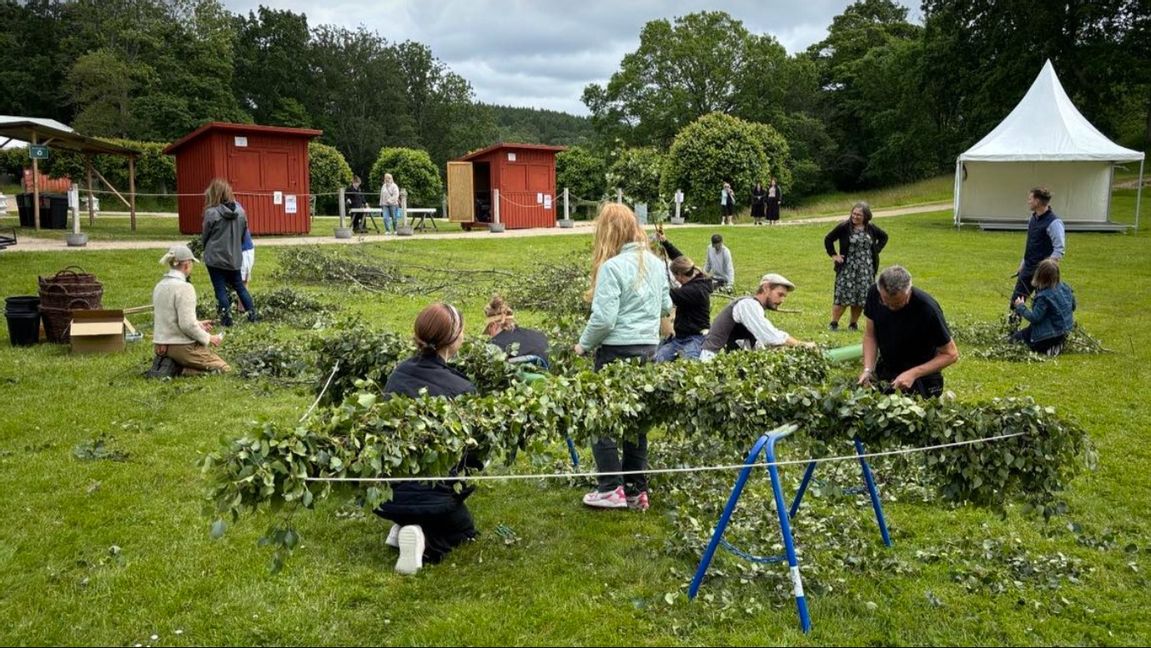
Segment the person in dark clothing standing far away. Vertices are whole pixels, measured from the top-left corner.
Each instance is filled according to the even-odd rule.
[[[766,217],[770,225],[774,225],[778,224],[780,217],[780,209],[782,202],[782,192],[775,177],[772,177],[767,191],[766,200]]]
[[[1065,231],[1063,222],[1050,208],[1051,192],[1043,187],[1035,187],[1028,193],[1028,205],[1032,213],[1028,221],[1028,229],[1023,258],[1018,269],[1016,283],[1009,308],[1014,309],[1014,303],[1020,296],[1027,297],[1031,295],[1035,288],[1032,283],[1032,278],[1041,261],[1050,257],[1057,262],[1063,258],[1065,251]]]
[[[751,216],[753,217],[755,225],[761,225],[766,213],[767,190],[763,187],[762,183],[757,181],[751,193]]]
[[[244,210],[237,205],[232,188],[228,182],[220,178],[214,178],[210,183],[205,193],[205,207],[202,230],[203,260],[209,274],[217,300],[221,325],[232,326],[231,303],[228,287],[236,291],[250,322],[258,319],[252,299],[243,281],[241,271],[243,263],[242,244],[244,233],[247,229],[247,220]]]
[[[780,274],[770,273],[763,276],[756,294],[735,300],[723,309],[713,322],[700,354],[700,360],[709,361],[721,350],[752,349],[783,346],[801,346],[814,347],[814,343],[802,342],[785,332],[775,328],[765,316],[765,310],[777,310],[791,291],[795,289],[795,285]]]
[[[671,361],[679,357],[698,359],[710,322],[710,296],[714,287],[710,276],[698,268],[690,258],[685,256],[667,239],[662,230],[657,230],[657,237],[671,261],[670,273],[680,287],[670,287],[670,297],[675,308],[674,335],[661,342],[654,358],[655,362]]]
[[[347,206],[351,209],[360,209],[369,207],[361,187],[362,179],[358,176],[354,176],[352,183],[345,191],[345,199]],[[363,212],[352,213],[352,228],[354,232],[362,233],[367,231],[365,224],[364,226],[365,216]]]
[[[938,397],[942,393],[944,383],[941,371],[958,360],[958,351],[938,303],[927,293],[912,286],[911,275],[902,266],[891,266],[880,273],[877,283],[870,288],[864,310],[868,320],[863,340],[864,367],[858,379],[859,385],[869,385],[873,379],[889,382],[892,391],[912,392],[924,398]]]
[[[1011,340],[1028,344],[1032,351],[1054,356],[1059,354],[1068,335],[1074,327],[1073,313],[1076,307],[1076,301],[1071,287],[1060,281],[1060,265],[1050,257],[1040,262],[1032,280],[1036,291],[1031,309],[1027,309],[1024,296],[1017,297],[1014,303],[1015,313],[1029,321],[1031,325],[1014,333]]]
[[[487,319],[485,333],[491,338],[490,342],[508,354],[508,363],[532,363],[544,369],[550,368],[549,356],[549,343],[547,337],[540,331],[518,326],[515,321],[514,312],[504,299],[498,295],[493,295],[484,311]]]
[[[477,536],[471,515],[464,501],[475,489],[466,487],[458,492],[451,482],[394,482],[391,499],[375,510],[376,514],[395,523],[388,535],[385,543],[400,550],[394,571],[403,574],[415,574],[425,562],[438,564],[454,547]],[[417,354],[394,368],[383,389],[384,394],[417,398],[424,390],[428,396],[450,398],[476,392],[476,387],[462,374],[445,363],[457,354],[463,340],[463,317],[453,305],[436,302],[422,310],[415,320],[414,339],[417,346]],[[464,470],[483,468],[482,460],[473,453],[466,452],[452,472],[453,476]]]

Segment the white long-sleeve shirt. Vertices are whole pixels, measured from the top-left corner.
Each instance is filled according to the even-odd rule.
[[[709,245],[708,248],[704,271],[722,280],[729,286],[734,284],[734,267],[730,251],[726,246],[723,246],[717,251],[714,245]]]

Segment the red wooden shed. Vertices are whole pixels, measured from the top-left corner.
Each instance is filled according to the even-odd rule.
[[[236,198],[246,212],[250,231],[254,234],[301,234],[310,232],[310,183],[308,142],[323,133],[318,130],[213,122],[199,128],[168,146],[163,152],[176,157],[179,222],[181,234],[201,233],[204,205],[203,193],[213,178],[223,177],[232,185]]]
[[[471,153],[447,164],[448,203],[449,219],[453,222],[460,222],[466,230],[474,226],[484,226],[492,220],[492,203],[493,189],[498,189],[500,198],[500,221],[509,229],[556,226],[558,205],[556,193],[556,154],[567,147],[529,144],[499,143]]]

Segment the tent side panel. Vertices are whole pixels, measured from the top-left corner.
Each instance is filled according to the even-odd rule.
[[[1036,186],[1045,186],[1053,193],[1051,208],[1065,221],[1094,222],[1107,222],[1111,167],[1111,162],[978,162],[966,161],[960,170],[959,209],[958,217],[963,221],[997,220],[1025,222],[1029,215],[1026,202],[1028,190]],[[961,178],[965,168],[967,177]]]

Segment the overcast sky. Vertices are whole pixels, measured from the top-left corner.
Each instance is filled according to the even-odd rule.
[[[307,14],[309,26],[332,24],[352,29],[363,26],[392,42],[415,41],[429,46],[435,56],[472,84],[477,99],[485,103],[553,109],[581,115],[588,113],[580,98],[587,83],[605,84],[618,68],[623,56],[638,47],[641,28],[650,20],[676,17],[703,10],[724,10],[740,21],[751,33],[771,33],[792,54],[823,38],[832,19],[851,3],[846,0],[736,0],[708,3],[685,0],[387,0],[367,1],[325,0],[223,0],[228,10],[245,15],[260,5]],[[910,8],[909,19],[919,22],[918,0],[898,0]]]

